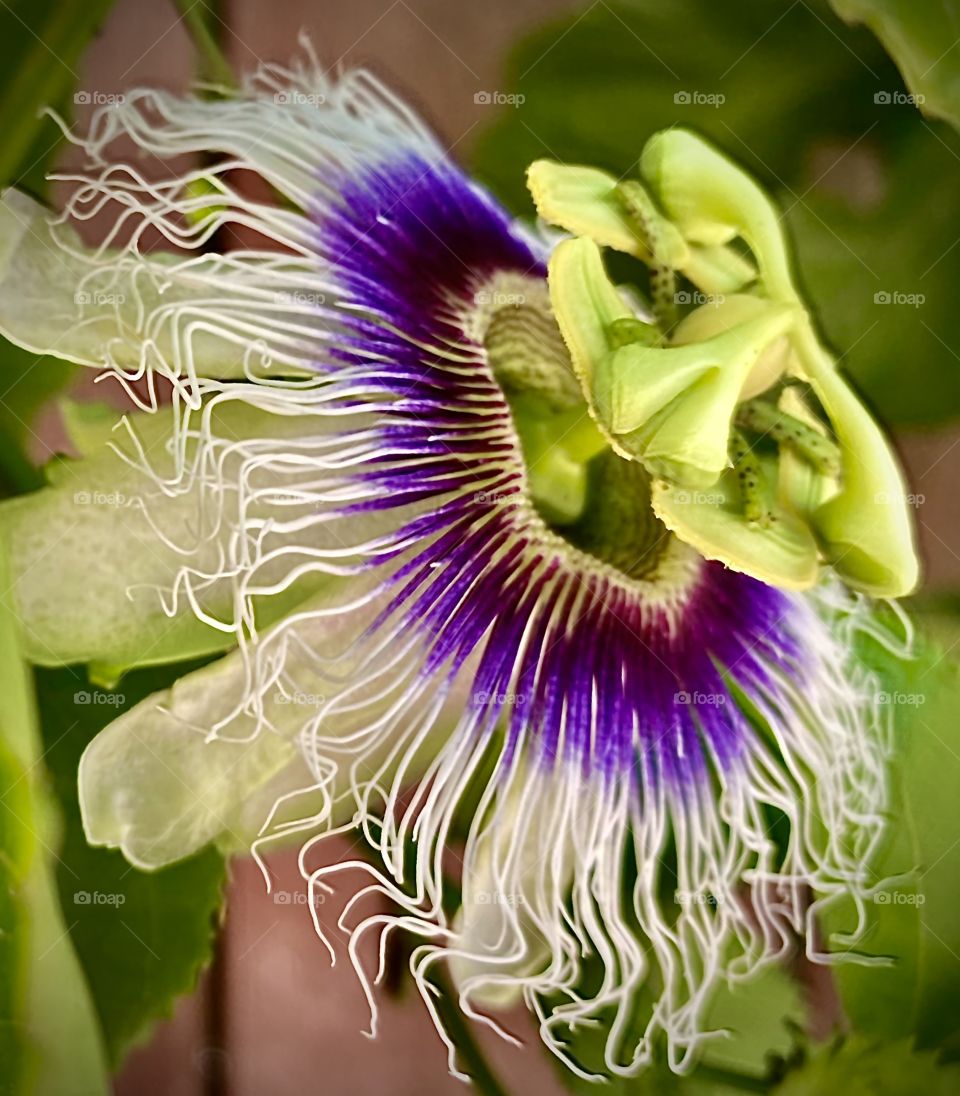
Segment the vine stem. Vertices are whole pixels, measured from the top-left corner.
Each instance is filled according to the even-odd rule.
[[[236,78],[232,67],[212,32],[208,21],[212,12],[207,0],[174,0],[175,5],[201,58],[204,77],[225,88],[235,88]]]
[[[459,1053],[477,1091],[485,1096],[509,1096],[508,1090],[504,1088],[489,1066],[475,1039],[469,1023],[459,1008],[455,993],[445,973],[438,971],[432,975],[432,980],[439,992],[434,1006],[443,1026]]]

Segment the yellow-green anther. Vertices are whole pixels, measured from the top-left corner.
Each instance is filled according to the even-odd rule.
[[[735,292],[756,279],[756,270],[752,263],[733,249],[723,246],[687,245],[682,235],[657,206],[638,180],[625,185],[608,173],[592,167],[561,164],[547,160],[537,160],[528,167],[527,183],[540,218],[577,236],[588,237],[599,245],[633,255],[649,264],[664,263],[681,272],[705,293],[711,294]],[[642,208],[656,226],[659,252],[655,258],[648,245],[649,227],[643,232],[631,212]],[[626,185],[627,201],[622,197]]]
[[[761,297],[745,294],[731,294],[704,303],[684,317],[671,334],[671,343],[676,346],[702,342],[743,323],[769,314],[771,303]],[[775,384],[791,369],[793,362],[790,343],[785,334],[772,341],[760,355],[754,368],[744,383],[740,399],[748,400],[766,391]]]
[[[737,411],[736,420],[737,425],[769,439],[779,446],[788,446],[825,476],[838,477],[841,470],[841,456],[839,448],[825,435],[806,423],[764,400],[754,399],[741,404]]]
[[[660,335],[657,329],[653,326],[633,317],[626,317],[614,321],[609,328],[610,343],[614,349],[632,344],[639,344],[647,346],[655,345],[660,340]]]
[[[607,277],[599,248],[590,238],[582,237],[560,242],[550,258],[548,273],[549,290],[552,309],[570,356],[572,365],[589,404],[596,364],[621,344],[615,341],[613,333],[619,321],[626,320],[636,322],[637,318],[625,299]]]
[[[807,524],[778,503],[776,486],[777,461],[760,458],[762,475],[757,486],[770,519],[764,521],[749,521],[745,514],[736,469],[728,469],[709,490],[695,491],[664,481],[654,481],[651,498],[654,511],[666,527],[708,559],[720,561],[730,568],[780,588],[802,590],[814,585],[818,578],[819,558],[817,544]]]
[[[794,320],[794,309],[764,301],[748,320],[703,341],[682,346],[656,347],[633,342],[621,346],[621,320],[636,320],[606,274],[598,246],[585,238],[562,242],[551,257],[549,276],[551,300],[554,312],[595,419],[619,455],[641,461],[652,474],[689,486],[709,486],[727,466],[730,427],[744,384],[767,348],[782,336]]]
[[[768,526],[772,520],[773,514],[766,495],[764,475],[760,460],[743,434],[738,429],[731,432],[730,454],[734,473],[736,477],[744,516],[748,522]]]
[[[469,323],[471,335],[482,342],[492,372],[507,399],[524,456],[530,495],[542,515],[553,524],[564,525],[578,518],[585,501],[587,463],[608,444],[591,417],[578,379],[573,371],[570,356],[551,310],[549,296],[540,278],[511,277],[492,281],[478,290]]]
[[[750,247],[759,264],[761,280],[768,296],[783,301],[796,299],[789,272],[786,247],[778,213],[770,200],[752,178],[718,150],[691,132],[676,128],[657,133],[645,144],[640,161],[640,173],[658,206],[677,227],[687,242],[714,246],[726,244],[739,235]]]
[[[677,347],[647,347],[635,344],[622,347],[595,363],[591,393],[592,405],[601,428],[608,432],[615,449],[623,455],[641,460],[652,474],[689,487],[705,487],[714,482],[727,465],[730,431],[744,383],[767,346],[781,335],[792,320],[792,310],[772,305],[764,314],[705,341]]]
[[[646,245],[628,216],[617,191],[617,179],[608,173],[588,166],[561,164],[547,160],[536,160],[527,169],[527,184],[540,218],[577,236],[586,236],[602,246],[607,246],[646,260],[650,258]]]

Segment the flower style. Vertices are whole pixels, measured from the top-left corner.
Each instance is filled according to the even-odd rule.
[[[635,1074],[664,1039],[673,1069],[686,1069],[705,1038],[711,993],[791,950],[798,936],[818,959],[812,926],[823,903],[851,899],[862,929],[871,863],[887,808],[884,727],[871,676],[853,654],[856,631],[876,628],[866,599],[837,581],[873,593],[902,594],[917,575],[898,471],[878,431],[822,350],[790,280],[774,212],[753,182],[693,135],[661,135],[644,152],[642,181],[627,186],[591,169],[535,164],[529,179],[541,215],[574,236],[523,230],[452,163],[429,131],[366,73],[329,81],[312,64],[263,71],[230,98],[200,99],[142,90],[99,112],[82,144],[91,162],[60,219],[8,192],[0,214],[0,327],[21,345],[109,371],[141,407],[116,429],[101,409],[66,408],[78,460],[58,465],[49,487],[0,508],[30,655],[38,662],[88,661],[101,682],[138,663],[220,656],[115,720],[86,749],[79,776],[86,835],[149,870],[215,841],[240,849],[299,836],[306,885],[326,889],[346,867],[362,867],[370,881],[340,919],[376,1025],[376,978],[358,959],[361,938],[402,929],[420,938],[410,968],[431,1011],[433,965],[448,961],[466,1013],[485,1016],[521,996],[561,1058],[567,1029],[603,1016],[608,1071]],[[146,158],[205,157],[205,165],[155,183],[109,155],[116,138],[131,138]],[[375,854],[370,862],[316,865],[317,842],[358,826]],[[636,255],[639,284],[648,273],[653,310],[607,278],[601,247]],[[728,299],[676,321],[677,280]],[[111,226],[104,245],[87,251],[69,224],[98,216]],[[221,253],[213,245],[226,227],[246,229],[256,243]],[[360,916],[357,901],[371,890],[392,900],[391,912]]]

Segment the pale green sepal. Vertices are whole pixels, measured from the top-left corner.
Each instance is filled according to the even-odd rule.
[[[306,713],[304,707],[293,703],[270,712],[289,733],[265,730],[244,740],[237,728],[231,728],[230,737],[207,739],[216,720],[225,716],[244,694],[244,666],[236,653],[181,679],[169,690],[153,695],[111,723],[93,739],[82,756],[79,771],[79,795],[85,833],[90,844],[120,848],[129,861],[144,870],[157,869],[193,853],[212,841],[225,839],[240,847],[252,841],[285,780],[284,792],[310,785],[310,777],[293,738]],[[263,802],[263,789],[269,789],[270,802]]]
[[[87,248],[69,224],[51,224],[51,212],[25,194],[9,188],[0,194],[0,333],[15,344],[34,353],[98,368],[109,366],[136,370],[165,363],[165,369],[183,376],[191,368],[198,376],[245,378],[258,362],[250,359],[249,321],[258,321],[261,328],[282,324],[283,314],[273,303],[258,317],[256,300],[237,292],[234,310],[248,325],[246,338],[217,331],[204,311],[224,310],[224,297],[232,292],[227,281],[212,291],[209,272],[172,252],[154,252],[149,255],[100,253]],[[276,348],[270,367],[288,376],[303,373],[303,365],[288,359],[290,347]]]
[[[220,572],[226,543],[234,535],[230,520],[220,522],[215,535],[203,535],[210,523],[209,498],[197,489],[167,495],[152,477],[107,446],[104,422],[99,421],[82,426],[77,439],[90,454],[78,460],[61,460],[49,466],[50,487],[0,503],[0,535],[9,551],[13,587],[7,591],[23,623],[25,652],[31,661],[43,665],[96,661],[113,670],[191,658],[224,650],[235,642],[235,635],[200,621],[182,592],[175,610],[166,612],[161,598],[165,592],[169,604],[177,574],[187,564],[213,575]],[[211,418],[211,430],[222,439],[295,436],[316,428],[316,419],[272,415],[239,403],[221,404]],[[128,417],[144,454],[160,478],[173,478],[174,462],[169,448],[172,421],[169,415],[141,413]],[[258,599],[258,621],[268,623],[300,601],[324,579],[310,578],[275,596]],[[198,598],[207,614],[232,622],[234,592],[229,579],[207,585]],[[128,457],[138,460],[130,433],[120,428],[108,436]],[[188,556],[163,542],[157,531],[177,544],[196,548]],[[224,475],[232,473],[238,454],[224,465]]]

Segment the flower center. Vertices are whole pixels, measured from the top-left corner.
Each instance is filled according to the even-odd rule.
[[[541,278],[507,273],[490,279],[474,294],[475,308],[467,323],[468,334],[484,345],[493,375],[504,393],[521,443],[532,501],[539,514],[554,531],[574,546],[632,578],[645,578],[652,573],[672,537],[650,508],[650,477],[641,465],[616,455],[593,421],[550,304],[546,282]]]

